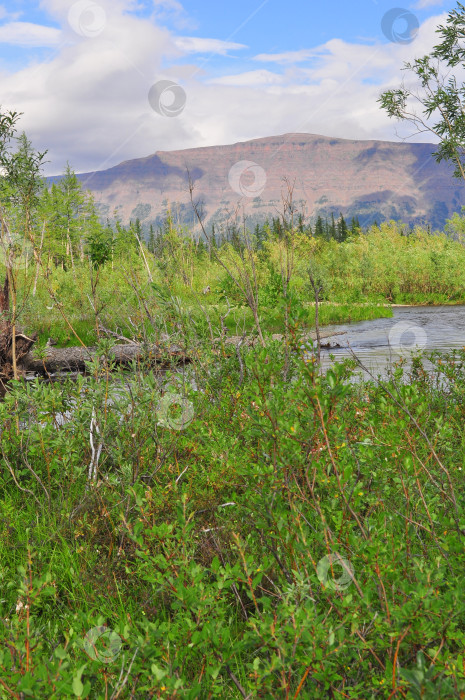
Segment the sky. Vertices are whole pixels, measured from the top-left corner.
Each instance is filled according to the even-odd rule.
[[[390,0],[336,0],[318,3],[313,0],[109,0],[0,0],[0,108],[23,113],[19,125],[38,150],[47,150],[46,174],[60,174],[68,161],[77,172],[106,169],[128,159],[148,156],[154,152],[224,144],[286,133],[309,133],[350,139],[425,140],[387,117],[376,102],[382,91],[400,84],[404,62],[428,53],[438,40],[436,30],[457,2],[437,0],[417,0],[399,7]]]

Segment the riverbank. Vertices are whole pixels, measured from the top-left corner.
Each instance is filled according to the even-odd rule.
[[[248,336],[256,330],[253,315],[249,307],[243,305],[229,306],[224,303],[212,303],[202,300],[202,309],[198,304],[186,303],[179,306],[187,321],[194,324],[207,339],[210,334],[210,326],[215,336],[220,336],[223,328],[229,336],[242,336],[245,332]],[[343,304],[324,302],[320,304],[319,323],[321,328],[336,323],[349,323],[378,318],[388,318],[393,315],[388,306],[376,304]],[[38,333],[38,347],[44,347],[50,337],[56,348],[72,347],[77,345],[77,338],[70,330],[68,323],[61,317],[46,321],[33,318],[26,319],[25,324],[30,334]],[[116,335],[140,342],[145,336],[149,342],[153,332],[153,325],[139,314],[139,326],[134,333],[134,314],[128,318],[121,315],[110,316],[107,314],[104,319],[104,327]],[[100,337],[106,337],[101,332],[97,333],[95,322],[71,312],[66,316],[85,346],[93,346]],[[263,332],[271,335],[283,333],[285,321],[281,308],[263,306],[259,311]],[[302,329],[310,333],[315,327],[315,305],[305,301],[302,305],[303,314],[301,320]],[[167,335],[166,320],[159,325],[159,335]],[[176,327],[172,328],[170,335],[174,338],[180,334],[179,321]],[[147,310],[155,315],[157,308]]]
[[[408,303],[393,303],[365,302],[349,303],[324,301],[319,302],[319,322],[321,329],[336,324],[342,325],[383,318],[393,318],[392,310],[398,308],[437,308],[442,306],[459,307],[465,302],[457,301],[444,303],[433,300],[428,302]],[[203,305],[204,311],[200,310],[198,305],[187,304],[183,309],[184,313],[194,321],[202,321],[207,315],[213,328],[217,330],[221,330],[221,318],[224,318],[223,325],[229,335],[243,337],[236,332],[240,326],[248,336],[254,328],[254,320],[250,309],[246,306],[241,305],[230,307],[223,303],[210,303],[204,300]],[[72,334],[66,321],[61,317],[46,323],[42,320],[29,319],[28,334],[38,333],[38,346],[44,346],[50,337],[57,348],[71,348],[76,346],[76,336]],[[91,319],[86,320],[71,313],[67,317],[86,346],[93,346],[102,334],[97,335],[95,324]],[[261,311],[262,329],[269,334],[278,335],[282,330],[285,318],[274,308],[264,307]],[[134,340],[134,335],[127,326],[127,320],[123,317],[106,317],[105,324],[113,333]],[[305,324],[310,334],[315,323],[315,301],[307,301],[302,304],[303,308],[310,312],[305,320]],[[142,326],[149,330],[150,324],[141,319]]]
[[[418,350],[446,352],[465,348],[465,305],[443,306],[398,305],[392,307],[392,314],[369,320],[323,326],[320,331],[323,370],[327,370],[332,364],[329,354],[333,354],[336,359],[352,358],[354,354],[373,371],[383,374],[402,356],[410,364],[410,355]],[[143,344],[132,341],[125,344],[118,342],[107,350],[108,359],[114,367],[130,365],[134,361],[141,362],[145,367],[154,366],[165,368],[175,365],[180,366],[211,352],[218,353],[221,349],[259,347],[257,334],[230,335],[226,333],[221,337],[215,337],[213,343],[203,341],[199,344],[187,346],[179,345],[179,335],[175,340],[163,335],[156,344]],[[94,347],[69,347],[65,348],[49,348],[37,359],[32,352],[25,359],[25,368],[28,373],[45,376],[53,372],[87,371],[89,364],[102,354]],[[311,342],[316,345],[317,335],[314,329],[299,335],[302,343]],[[282,343],[285,338],[282,333],[266,334],[266,341]]]

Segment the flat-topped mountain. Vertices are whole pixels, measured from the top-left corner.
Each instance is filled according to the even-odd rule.
[[[435,228],[441,228],[448,217],[465,203],[465,183],[452,177],[451,164],[436,162],[432,154],[435,149],[434,144],[352,140],[305,134],[287,134],[232,144],[166,152],[161,151],[147,157],[126,161],[107,170],[81,174],[80,179],[84,186],[93,192],[103,217],[113,218],[116,209],[123,223],[138,217],[146,230],[150,223],[160,224],[170,206],[173,216],[184,223],[193,219],[188,187],[188,170],[195,183],[195,198],[203,201],[207,220],[221,222],[239,205],[250,218],[251,225],[282,210],[283,177],[294,183],[294,200],[304,207],[306,216],[312,217],[343,213],[345,217],[358,216],[362,225],[393,218],[410,223],[429,223]]]

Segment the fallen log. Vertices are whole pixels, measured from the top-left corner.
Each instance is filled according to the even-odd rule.
[[[39,359],[30,352],[21,360],[21,370],[45,376],[57,372],[84,372],[88,368],[88,364],[98,357],[97,348],[93,347],[71,347],[67,348],[46,348],[46,355],[43,359]],[[156,345],[144,346],[139,344],[131,345],[114,345],[109,352],[110,361],[114,361],[118,365],[128,365],[135,361],[143,361],[154,365],[169,366],[171,361],[186,363],[190,361],[189,357],[185,354],[179,346],[172,345],[165,348]]]
[[[46,347],[46,357],[39,359],[31,351],[21,358],[20,369],[24,372],[45,376],[59,372],[85,372],[88,368],[88,364],[97,358],[97,347],[76,347],[62,348]],[[180,363],[189,363],[191,358],[180,346],[172,344],[161,345],[153,344],[148,346],[133,342],[129,344],[118,344],[111,347],[109,354],[110,358],[117,365],[126,366],[135,361],[142,361],[152,365],[157,365],[162,368],[169,367],[173,361]],[[223,341],[228,345],[253,345],[255,339],[250,337],[232,336]],[[322,338],[341,334],[341,332],[321,334]],[[282,340],[284,336],[277,334],[272,336],[273,340]],[[314,333],[308,333],[305,339],[315,340]],[[215,339],[215,344],[221,342],[221,339]]]

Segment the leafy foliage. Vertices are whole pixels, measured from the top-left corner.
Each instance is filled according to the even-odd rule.
[[[291,381],[283,379],[284,356],[279,344],[245,354],[247,382],[239,386],[239,365],[233,357],[195,368],[197,392],[188,389],[193,374],[185,374],[182,392],[195,408],[195,419],[182,430],[171,429],[160,417],[160,388],[154,374],[138,371],[110,383],[104,364],[93,367],[91,376],[66,385],[18,384],[1,406],[2,498],[0,554],[2,583],[0,660],[3,688],[37,697],[93,697],[161,695],[168,697],[274,697],[285,695],[315,698],[343,692],[347,698],[387,697],[395,691],[417,697],[460,697],[464,684],[463,656],[465,608],[463,601],[465,519],[462,471],[465,459],[462,435],[465,352],[432,357],[433,375],[404,376],[401,366],[387,383],[352,384],[349,365],[336,365],[322,377],[308,358],[294,355]],[[98,483],[86,482],[90,458],[89,425],[94,415],[102,445]],[[340,587],[340,571],[319,563],[334,551],[349,562],[351,573]]]
[[[420,132],[429,131],[438,139],[439,143],[437,150],[434,154],[438,162],[444,160],[453,161],[455,177],[465,178],[464,162],[465,150],[465,115],[463,109],[465,94],[465,84],[462,80],[463,68],[465,64],[465,52],[463,46],[463,39],[465,35],[465,6],[458,2],[457,7],[448,13],[447,23],[437,29],[442,41],[435,46],[431,53],[404,64],[404,69],[415,77],[416,86],[412,88],[404,83],[398,88],[386,91],[381,96],[379,101],[390,117],[410,123]]]

